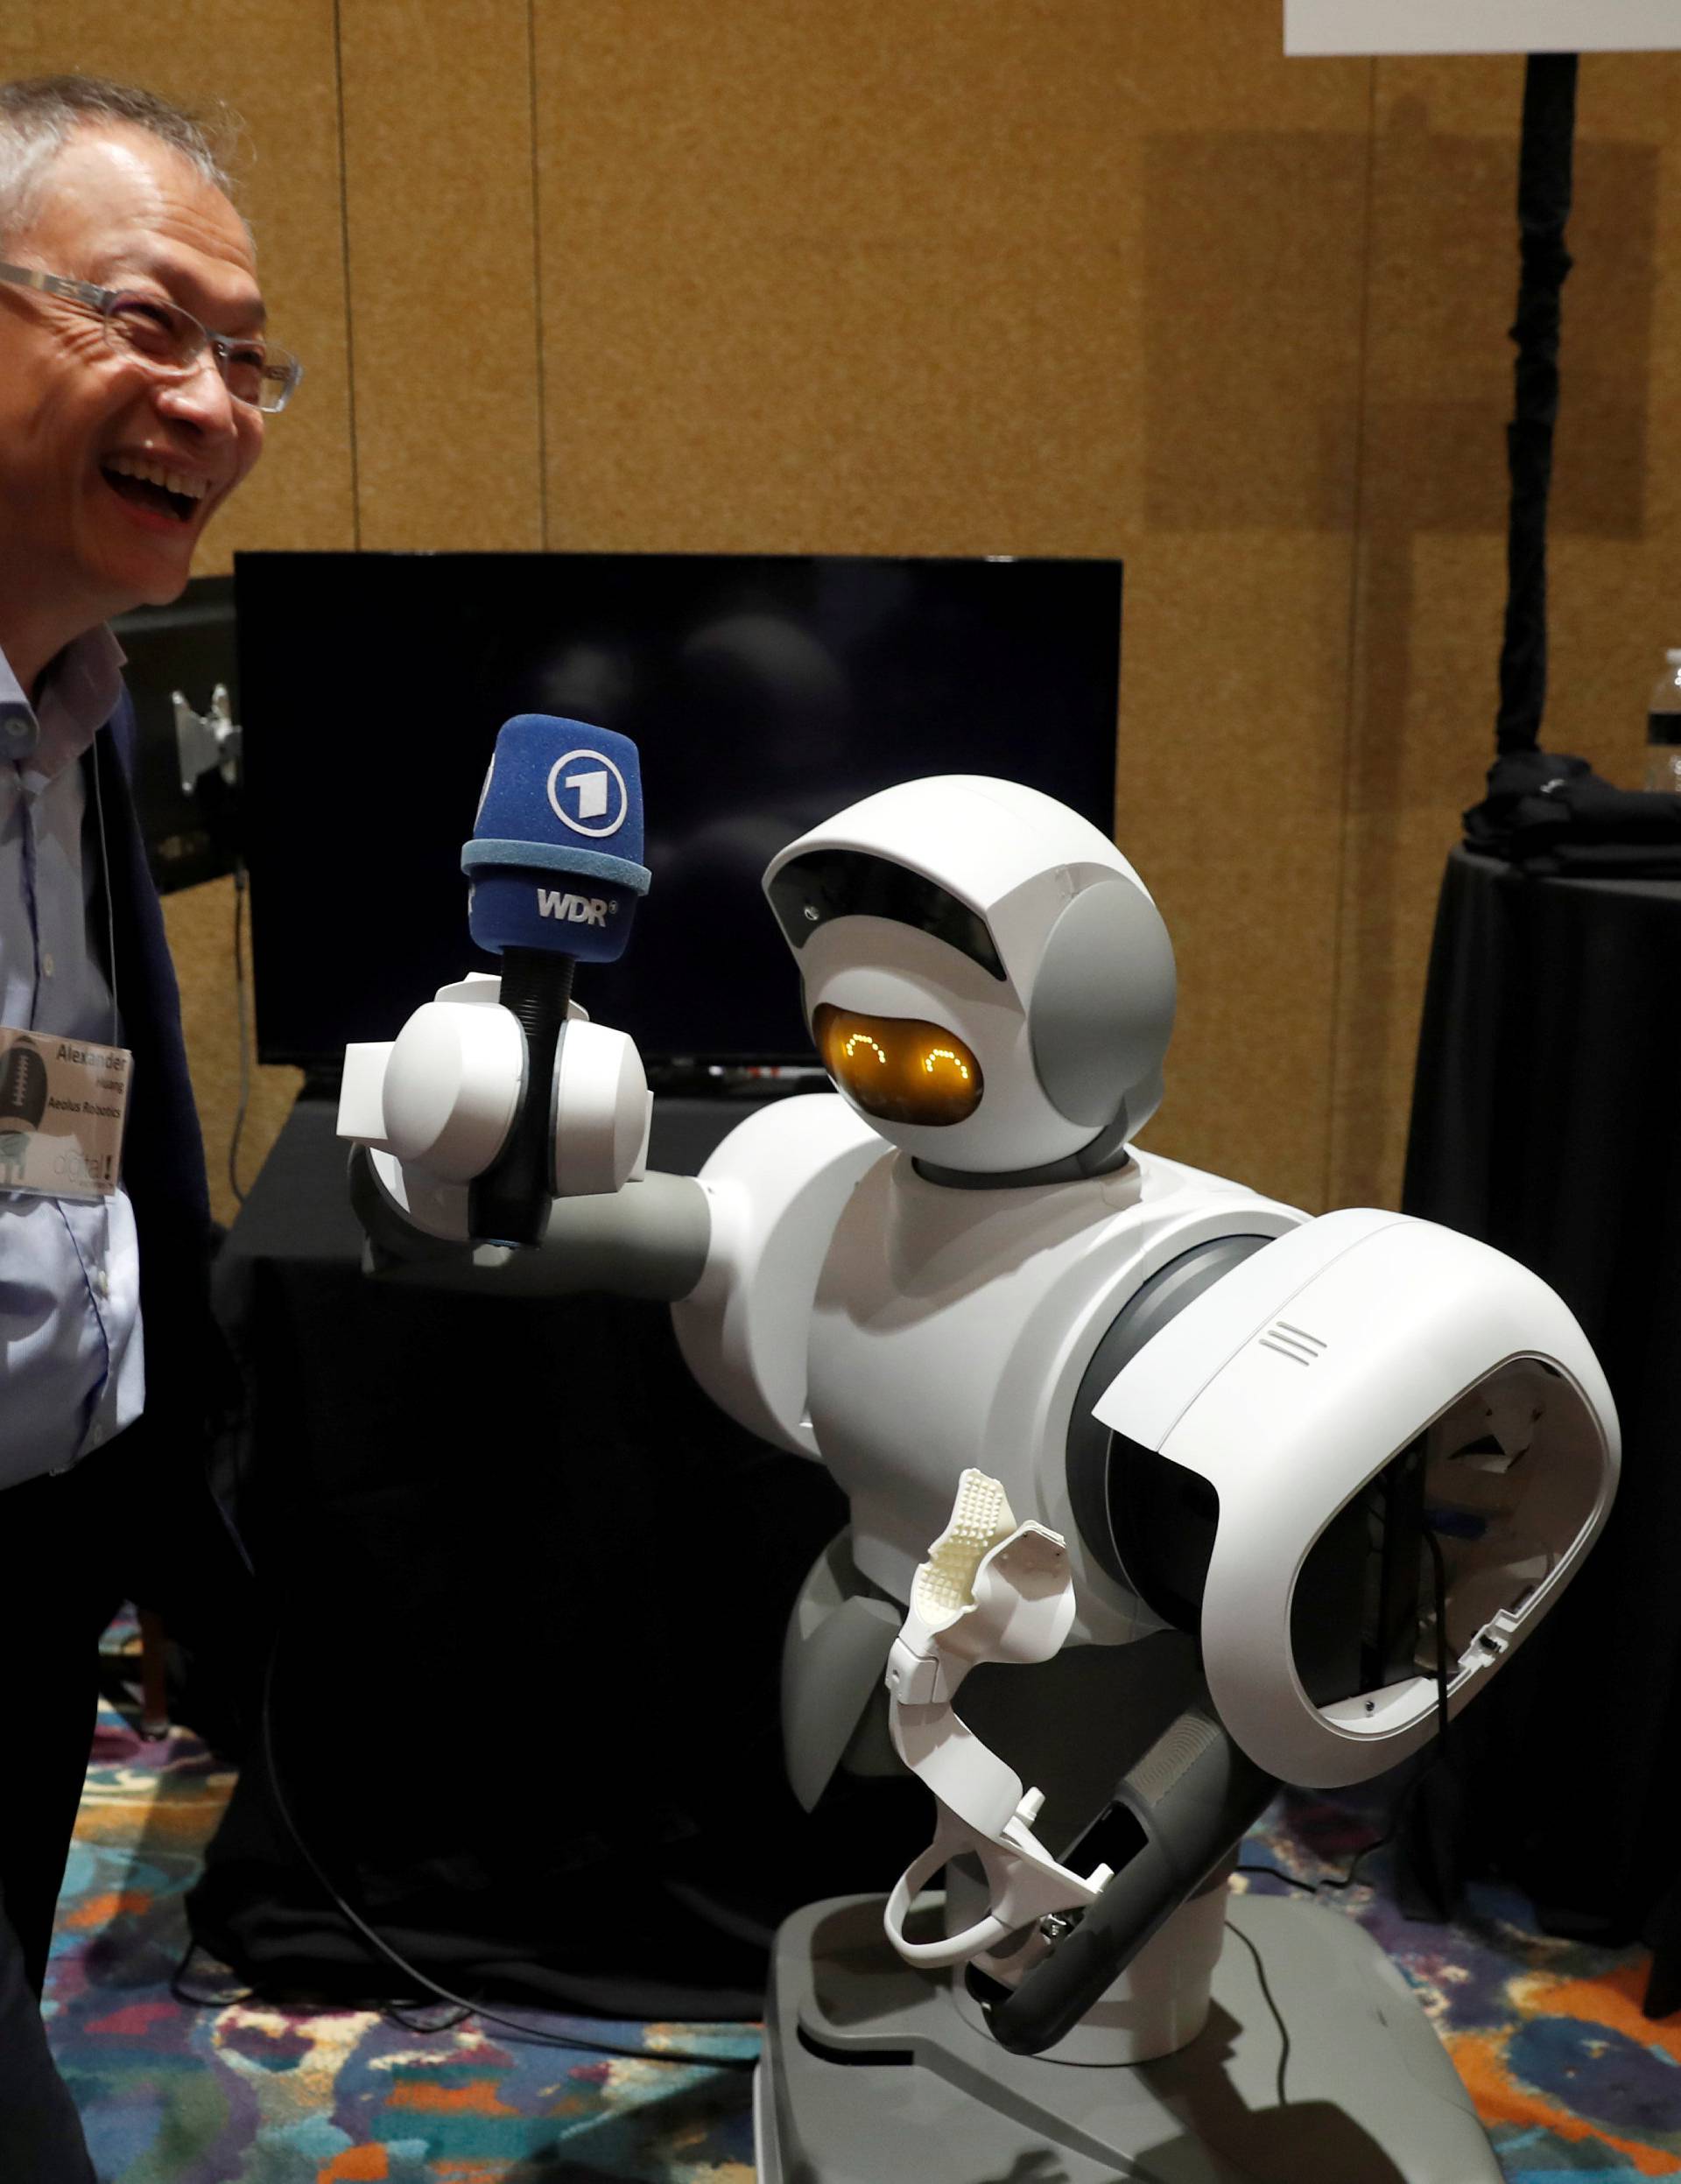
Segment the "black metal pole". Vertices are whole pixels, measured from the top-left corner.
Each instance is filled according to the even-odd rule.
[[[1517,312],[1509,334],[1516,345],[1515,416],[1507,435],[1509,474],[1509,588],[1500,674],[1497,754],[1537,748],[1545,700],[1547,667],[1546,535],[1554,430],[1558,408],[1561,291],[1572,263],[1564,239],[1571,204],[1578,56],[1537,53],[1527,60],[1518,198],[1522,265]]]

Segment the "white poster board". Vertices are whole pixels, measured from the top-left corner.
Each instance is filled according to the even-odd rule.
[[[1287,55],[1375,55],[1656,50],[1681,49],[1681,0],[1284,0],[1284,47]]]

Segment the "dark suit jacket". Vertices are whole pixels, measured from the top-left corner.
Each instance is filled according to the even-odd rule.
[[[225,1396],[221,1350],[210,1325],[208,1298],[210,1222],[203,1149],[184,1046],[178,984],[168,950],[159,897],[151,877],[131,789],[137,723],[126,694],[90,753],[104,815],[107,881],[116,934],[116,987],[127,1044],[134,1053],[133,1087],[123,1152],[123,1183],[133,1204],[139,1245],[141,1304],[146,1363],[146,1422],[154,1431],[165,1422],[200,1440],[207,1405]],[[96,804],[88,795],[88,823],[96,846]]]
[[[146,1385],[144,1415],[69,1476],[79,1492],[65,1506],[81,1511],[74,1532],[95,1626],[123,1598],[158,1611],[175,1647],[174,1714],[234,1757],[260,1641],[247,1562],[212,1485],[217,1452],[235,1453],[243,1389],[210,1309],[211,1227],[202,1144],[186,1063],[177,982],[130,786],[137,731],[132,707],[125,696],[82,763],[96,770],[106,842],[104,869],[116,941],[115,988],[134,1066],[123,1174],[136,1218]],[[88,794],[84,849],[98,870],[98,803]],[[96,905],[95,930],[104,930],[103,902]]]

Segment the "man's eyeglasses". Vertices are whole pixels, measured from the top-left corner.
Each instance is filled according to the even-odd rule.
[[[113,350],[171,378],[190,375],[208,348],[233,398],[270,414],[284,410],[302,377],[303,366],[294,356],[257,336],[229,338],[212,333],[188,312],[160,298],[102,287],[0,261],[0,281],[32,288],[82,306],[100,316]]]

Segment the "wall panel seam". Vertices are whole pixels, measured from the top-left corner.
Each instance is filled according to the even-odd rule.
[[[544,552],[549,549],[548,483],[545,335],[545,322],[543,272],[540,163],[539,158],[536,0],[527,0],[527,28],[531,186],[533,291],[539,502],[539,543]]]
[[[1365,182],[1360,310],[1356,358],[1356,395],[1353,454],[1354,472],[1350,544],[1341,817],[1333,909],[1334,921],[1330,1018],[1327,1038],[1326,1133],[1321,1208],[1332,1206],[1340,1144],[1339,1101],[1346,981],[1351,950],[1349,881],[1355,849],[1355,790],[1359,760],[1361,643],[1363,623],[1362,583],[1373,275],[1374,209],[1378,123],[1377,97],[1379,62],[1374,59],[1368,72],[1368,154]]]
[[[340,168],[341,240],[346,334],[348,414],[353,512],[353,546],[359,552],[362,545],[356,414],[356,373],[349,223],[349,189],[341,32],[341,0],[333,0],[334,59]]]

